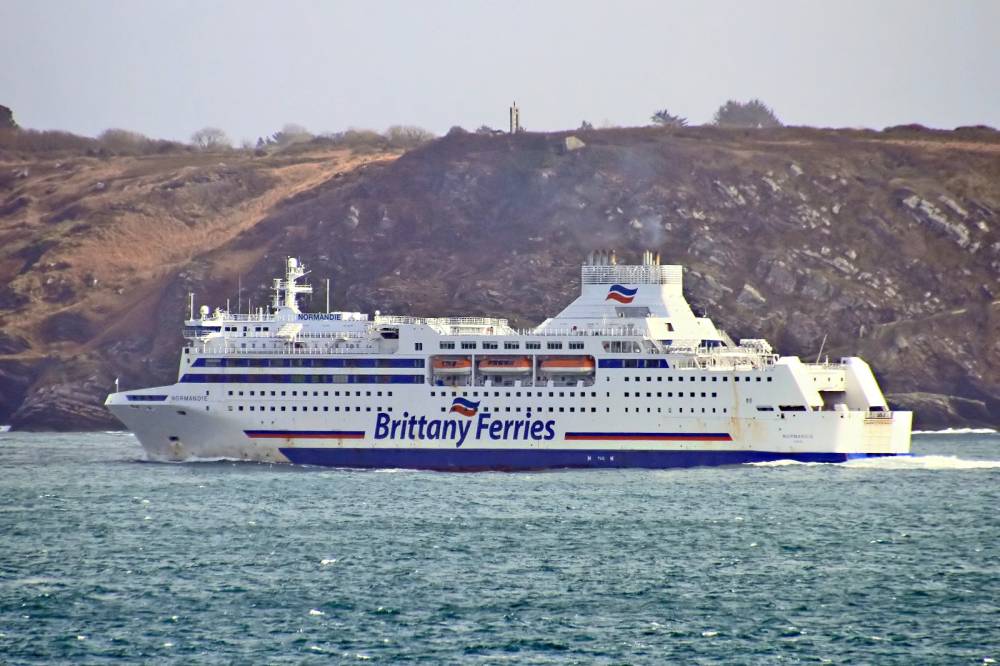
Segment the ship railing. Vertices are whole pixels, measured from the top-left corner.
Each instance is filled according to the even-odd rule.
[[[893,420],[893,412],[889,411],[881,410],[875,411],[871,410],[867,410],[865,416],[866,420]]]
[[[646,336],[646,331],[631,327],[606,327],[604,328],[564,328],[554,329],[548,328],[540,330],[534,329],[521,329],[515,332],[522,336],[570,337],[592,337],[596,336],[619,337],[642,337]]]
[[[384,352],[376,345],[339,346],[321,346],[279,347],[268,349],[246,349],[242,348],[204,349],[197,350],[197,353],[219,355],[256,355],[279,356],[293,355],[297,356],[306,355],[316,356],[321,355],[356,354],[378,354]]]

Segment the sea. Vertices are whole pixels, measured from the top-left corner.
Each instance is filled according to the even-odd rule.
[[[360,471],[228,462],[173,464],[147,462],[130,434],[0,434],[0,664],[320,664],[369,662],[395,664],[990,664],[1000,659],[1000,434],[956,431],[913,436],[914,456],[827,464],[778,463],[664,471],[618,470],[517,473],[443,473],[396,470]]]

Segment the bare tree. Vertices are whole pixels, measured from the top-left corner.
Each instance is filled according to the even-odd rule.
[[[666,127],[683,127],[687,125],[687,119],[682,117],[673,115],[666,109],[658,110],[651,116],[651,120],[657,124]]]
[[[715,125],[722,127],[765,128],[781,127],[782,123],[771,109],[758,99],[752,99],[744,103],[733,100],[729,100],[716,111],[713,121]]]
[[[222,129],[212,127],[206,127],[192,134],[191,139],[193,145],[198,148],[204,150],[214,150],[232,148],[232,142]]]
[[[594,128],[593,124],[588,121],[583,120],[578,130],[585,131],[593,130]]]

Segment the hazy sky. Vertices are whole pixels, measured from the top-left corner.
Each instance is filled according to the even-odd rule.
[[[94,135],[111,126],[186,141],[193,131],[208,125],[221,127],[236,140],[272,133],[290,121],[317,132],[412,123],[442,134],[452,125],[505,127],[509,102],[518,100],[524,125],[531,130],[574,129],[583,120],[601,124],[645,125],[653,111],[665,107],[695,123],[707,122],[724,100],[760,97],[788,124],[880,127],[913,122],[948,128],[965,124],[1000,125],[1000,0],[952,1],[624,2],[427,2],[99,0],[0,0],[0,103],[11,107],[21,126]]]

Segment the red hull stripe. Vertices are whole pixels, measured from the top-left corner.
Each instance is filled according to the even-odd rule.
[[[245,433],[248,437],[256,439],[266,439],[270,438],[279,439],[286,439],[290,438],[303,439],[363,439],[365,435],[365,431],[293,431],[271,430],[246,430]]]
[[[633,302],[634,297],[627,297],[622,295],[615,292],[612,292],[607,295],[606,300],[614,300],[621,303],[628,304]]]
[[[453,405],[450,411],[458,413],[463,415],[469,417],[476,415],[477,411],[472,409],[469,409],[460,405]]]
[[[579,432],[568,432],[565,436],[566,440],[616,441],[732,441],[732,437],[727,433],[617,433]]]

